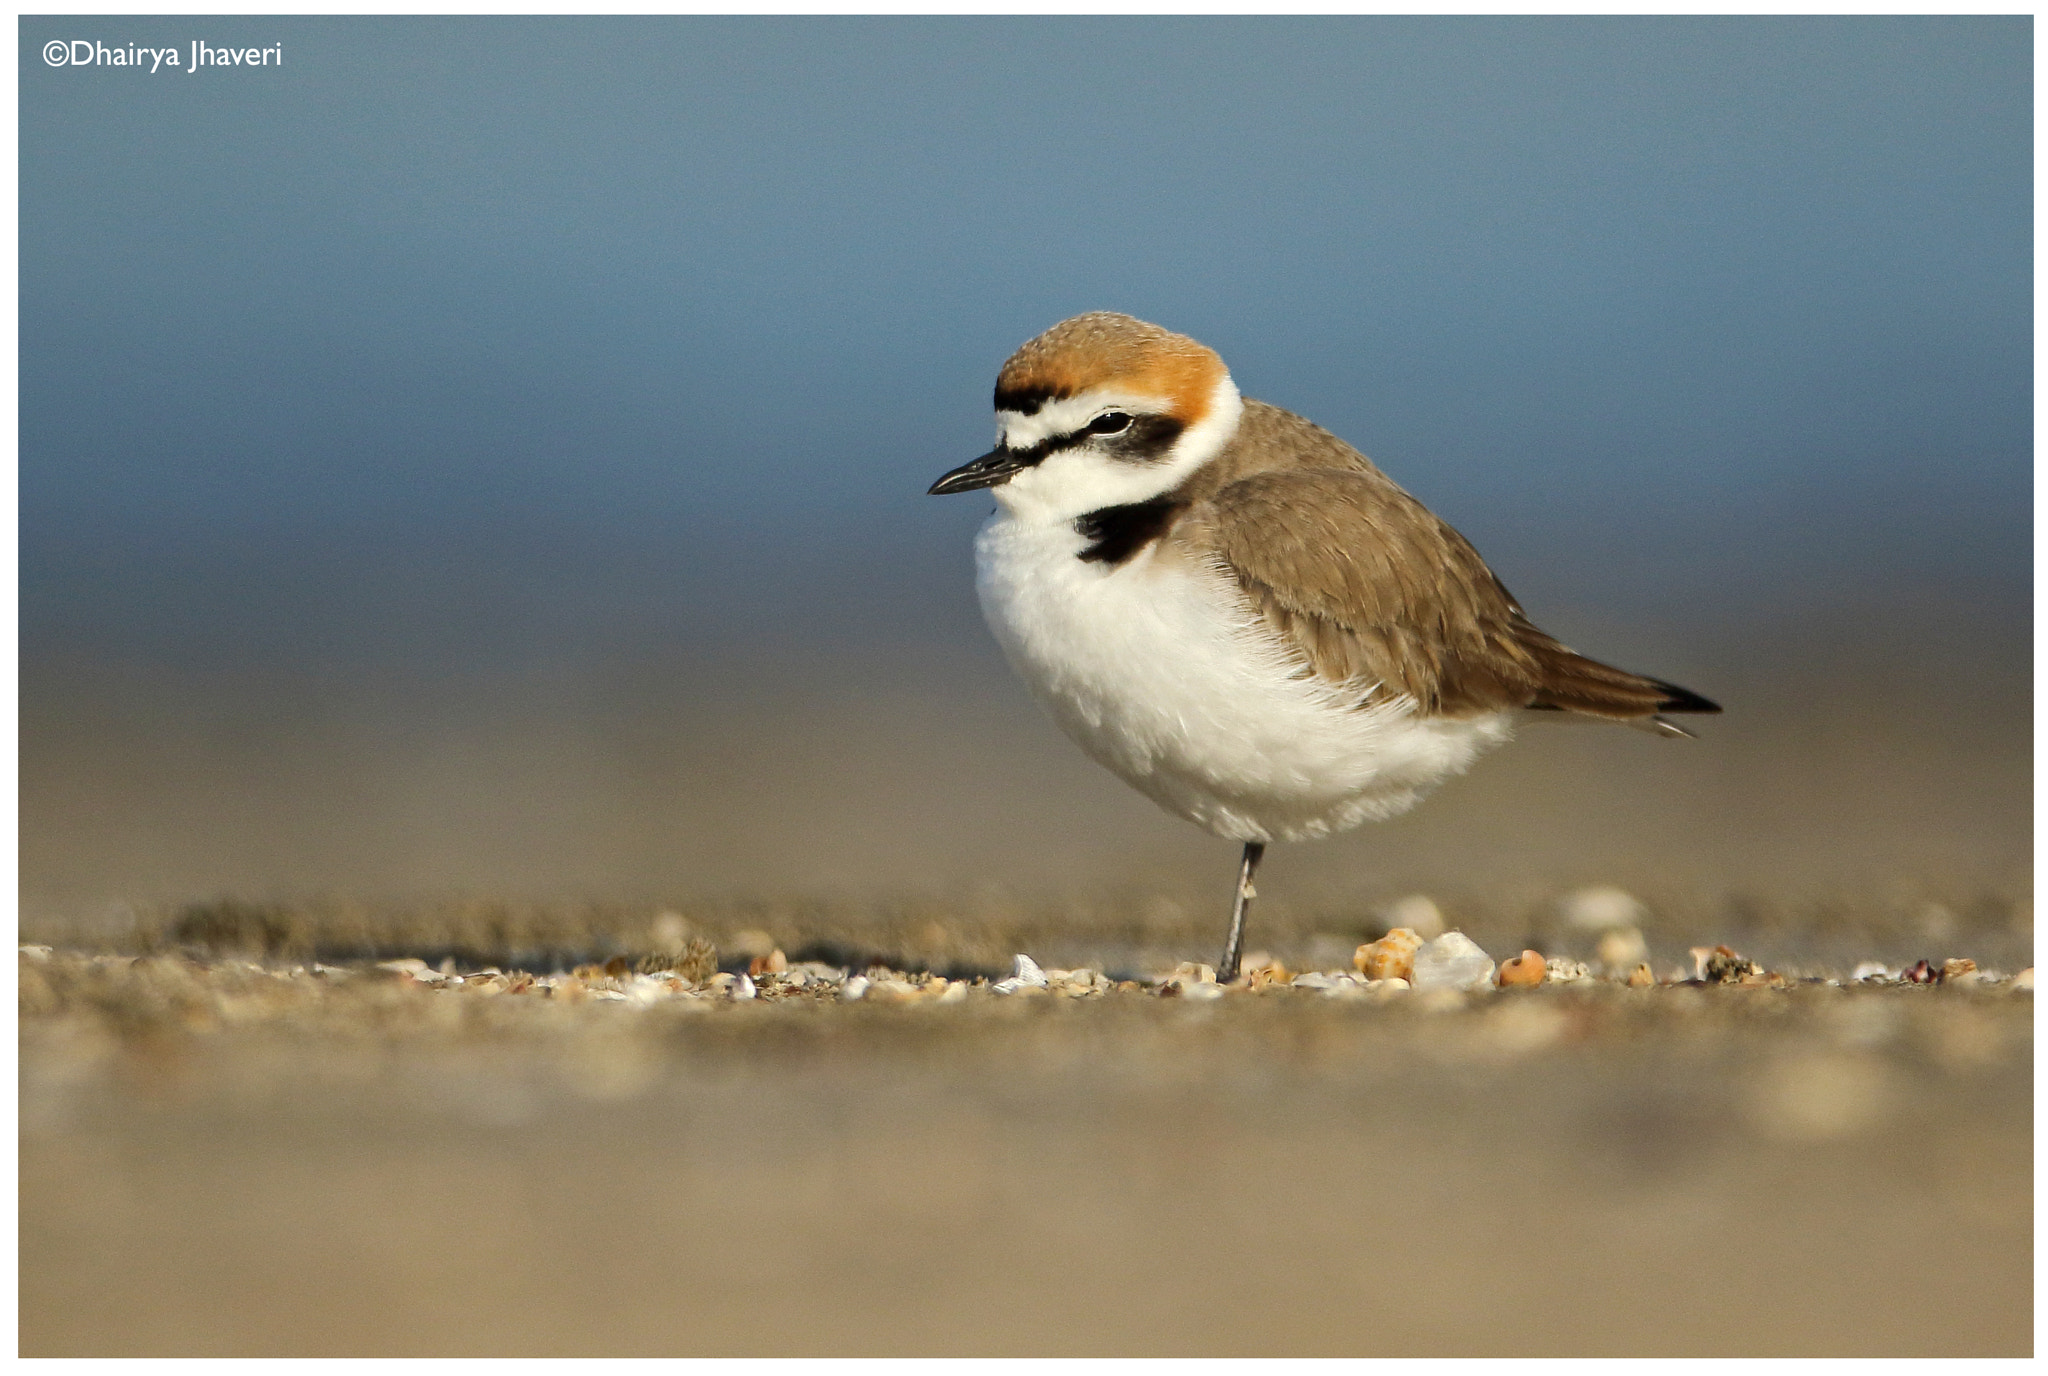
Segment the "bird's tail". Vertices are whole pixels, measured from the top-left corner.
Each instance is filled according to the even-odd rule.
[[[1529,705],[1532,709],[1560,711],[1625,722],[1660,735],[1685,736],[1692,734],[1662,718],[1663,713],[1719,714],[1721,706],[1685,688],[1587,659],[1540,632],[1523,638],[1523,646],[1535,659],[1540,683],[1536,697]]]

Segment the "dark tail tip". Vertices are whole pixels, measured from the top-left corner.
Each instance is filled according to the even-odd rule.
[[[1657,705],[1657,712],[1717,714],[1723,710],[1718,704],[1686,689],[1673,684],[1653,680],[1654,685],[1666,696]]]

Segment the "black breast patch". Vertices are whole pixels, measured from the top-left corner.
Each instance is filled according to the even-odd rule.
[[[1107,507],[1087,513],[1075,519],[1075,529],[1090,542],[1077,556],[1083,561],[1119,566],[1162,535],[1181,504],[1168,497],[1161,497],[1146,502]]]

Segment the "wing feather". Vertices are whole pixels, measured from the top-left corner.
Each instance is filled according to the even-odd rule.
[[[1225,485],[1208,498],[1203,523],[1209,546],[1274,634],[1300,656],[1304,673],[1359,690],[1362,703],[1403,695],[1426,713],[1460,716],[1521,707],[1551,708],[1621,719],[1652,716],[1659,711],[1719,711],[1714,705],[1680,688],[1583,658],[1534,626],[1467,540],[1378,471],[1369,467],[1257,472]]]

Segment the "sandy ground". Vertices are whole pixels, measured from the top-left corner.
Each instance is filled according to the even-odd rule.
[[[2032,996],[2007,981],[1916,985],[1808,970],[1782,986],[1580,982],[1498,992],[1319,991],[1279,984],[1202,998],[1087,975],[1046,992],[998,996],[986,981],[878,980],[855,1002],[834,979],[699,983],[627,970],[535,979],[447,962],[457,976],[286,952],[92,953],[59,949],[22,956],[21,1333],[23,1354],[2030,1354],[2032,1347]]]

